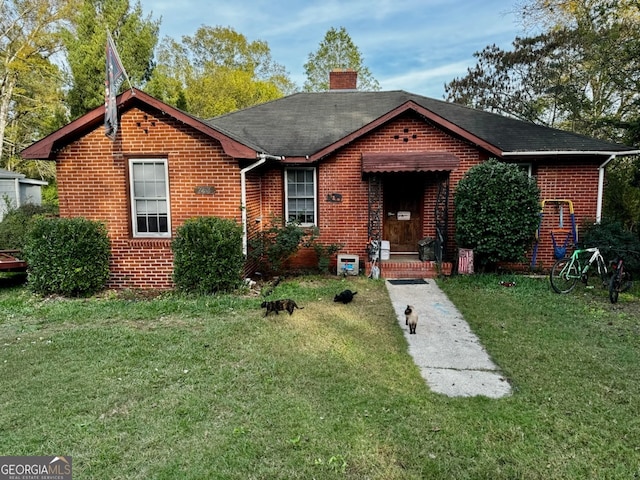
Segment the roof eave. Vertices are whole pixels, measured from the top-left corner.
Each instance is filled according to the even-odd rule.
[[[210,137],[214,138],[220,142],[225,153],[235,158],[255,158],[258,152],[254,149],[242,144],[200,120],[158,100],[142,91],[132,89],[126,91],[117,97],[117,110],[127,110],[138,102],[145,104],[159,111],[172,117]],[[104,107],[98,107],[75,120],[64,127],[36,142],[22,151],[21,156],[26,159],[55,160],[57,151],[86,132],[96,128],[104,119]]]
[[[19,183],[23,184],[39,186],[44,186],[49,185],[47,181],[38,180],[34,179],[22,178],[24,179],[18,179]]]
[[[613,151],[599,150],[557,150],[555,151],[512,151],[503,153],[503,157],[508,157],[521,156],[525,157],[530,156],[565,156],[569,155],[578,156],[582,156],[586,155],[593,156],[595,155],[600,156],[625,156],[640,155],[640,150]]]

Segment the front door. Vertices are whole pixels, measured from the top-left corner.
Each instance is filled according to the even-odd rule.
[[[389,240],[391,253],[409,252],[414,253],[418,251],[418,242],[421,238],[422,230],[422,220],[421,216],[424,190],[424,183],[420,174],[412,173],[410,174],[392,174],[387,176],[384,181],[384,193],[383,240]]]

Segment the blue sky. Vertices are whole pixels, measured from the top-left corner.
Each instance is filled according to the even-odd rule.
[[[250,40],[262,40],[268,42],[273,60],[285,67],[293,81],[301,87],[305,80],[303,65],[311,52],[315,52],[330,27],[345,27],[351,38],[362,54],[364,62],[384,90],[403,90],[435,98],[444,98],[444,83],[466,74],[467,68],[475,65],[474,53],[493,43],[503,48],[509,48],[516,36],[522,36],[523,32],[517,20],[515,1],[507,0],[237,0],[230,1],[191,0],[140,0],[145,14],[161,20],[160,37],[169,36],[177,40],[186,35],[193,35],[201,25],[230,27]]]

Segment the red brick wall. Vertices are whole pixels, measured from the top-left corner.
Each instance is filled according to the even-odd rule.
[[[560,165],[553,163],[542,163],[535,166],[533,173],[541,190],[541,200],[550,200],[555,199],[570,200],[574,206],[576,228],[578,232],[578,240],[580,240],[580,231],[585,222],[595,222],[597,203],[598,163],[587,164],[576,161],[568,164]],[[560,209],[547,202],[543,214],[536,263],[548,268],[554,263],[553,250],[553,242],[551,236],[551,231],[555,231],[556,242],[562,244],[571,229],[571,219],[568,204],[563,204],[563,218],[564,230],[559,228],[560,216]],[[553,162],[559,162],[556,158]]]
[[[128,159],[146,157],[168,159],[172,233],[187,219],[196,216],[218,216],[241,221],[241,201],[239,168],[236,160],[224,154],[218,142],[205,136],[162,114],[152,114],[135,108],[122,115],[120,129],[115,142],[111,142],[100,127],[74,142],[58,154],[57,171],[61,217],[81,217],[105,222],[112,244],[111,276],[108,286],[112,288],[169,288],[173,286],[171,279],[173,260],[169,239],[145,239],[132,237],[130,206],[128,198]],[[210,186],[216,188],[213,195],[195,193],[195,187]],[[254,188],[252,198],[256,196]]]

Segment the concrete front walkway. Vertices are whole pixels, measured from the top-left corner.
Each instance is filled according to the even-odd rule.
[[[399,281],[389,280],[385,282],[399,323],[404,332],[409,345],[409,351],[430,388],[435,392],[454,397],[484,396],[492,398],[500,398],[512,394],[509,382],[504,378],[462,316],[437,285],[434,279],[428,279],[420,284],[413,284],[409,281]],[[408,305],[413,305],[418,313],[419,317],[416,334],[410,335],[406,325],[404,311]]]

